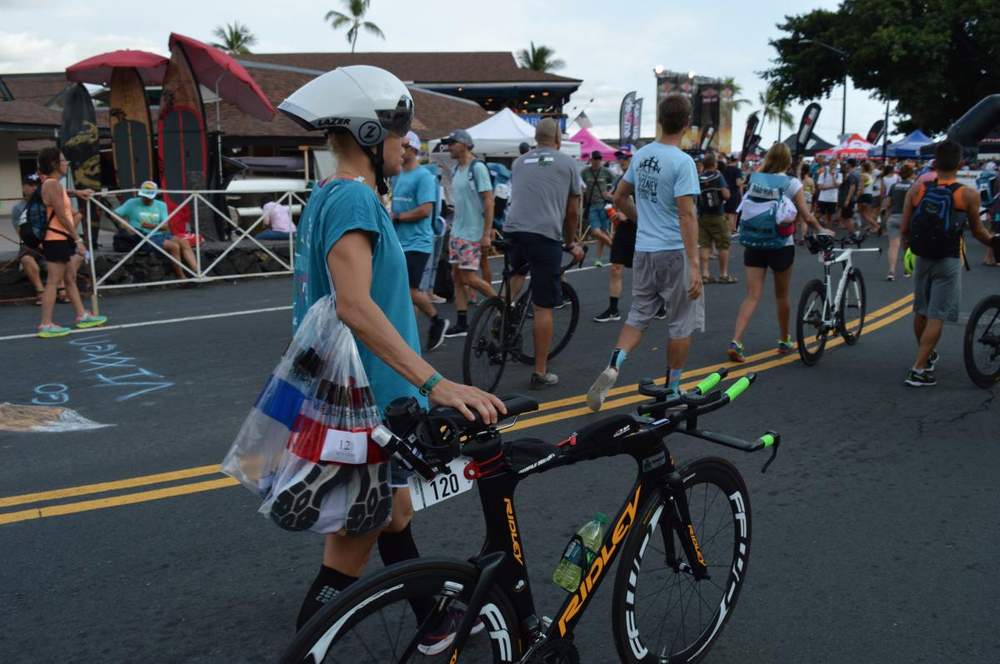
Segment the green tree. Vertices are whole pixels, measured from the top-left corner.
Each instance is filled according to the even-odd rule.
[[[779,88],[771,84],[766,90],[758,94],[758,101],[762,107],[762,118],[764,123],[775,121],[778,125],[778,140],[781,141],[781,136],[782,128],[793,128],[794,120],[791,114],[786,108],[787,102],[781,98]]]
[[[216,27],[213,32],[213,36],[219,40],[210,45],[235,55],[251,54],[250,47],[257,43],[257,37],[251,32],[249,28],[238,21],[232,23]]]
[[[738,110],[752,102],[748,99],[739,96],[744,92],[742,85],[738,84],[733,77],[722,78],[721,86],[723,89],[728,88],[732,91],[732,98],[731,102],[734,110]]]
[[[554,71],[562,68],[566,65],[563,60],[555,58],[555,53],[553,49],[543,45],[535,46],[533,42],[530,42],[530,49],[522,49],[517,52],[516,56],[519,67],[536,71],[545,72]]]
[[[895,100],[900,130],[908,131],[918,127],[931,133],[942,131],[980,99],[1000,89],[1000,16],[994,0],[844,0],[836,11],[818,10],[786,18],[778,27],[785,35],[770,42],[777,52],[773,67],[761,74],[778,87],[781,98],[809,101],[829,94],[848,74],[857,89],[872,91],[883,100]],[[822,46],[820,41],[844,52],[844,57]]]
[[[376,23],[364,20],[367,13],[370,8],[370,0],[341,0],[348,12],[346,14],[338,11],[332,10],[325,15],[325,20],[330,21],[333,29],[338,30],[349,25],[346,35],[347,40],[351,46],[351,53],[355,52],[357,42],[361,29],[384,40],[386,36]]]

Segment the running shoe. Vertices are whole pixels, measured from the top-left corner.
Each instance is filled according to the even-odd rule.
[[[602,268],[604,266],[604,262],[603,261],[598,259],[594,261],[594,267],[598,268]]]
[[[604,323],[616,321],[621,321],[621,314],[616,310],[610,308],[592,318],[593,321],[599,323]]]
[[[927,363],[926,372],[934,372],[937,364],[939,360],[939,355],[935,349],[928,355]]]
[[[447,302],[447,300],[433,293],[429,295],[430,301],[434,304],[443,304]]]
[[[454,641],[458,629],[465,615],[465,611],[458,608],[449,608],[438,626],[423,637],[417,647],[418,651],[425,656],[432,656],[445,651]],[[484,625],[480,618],[472,627],[470,634],[477,634],[483,631]]]
[[[71,333],[71,329],[54,324],[49,324],[47,325],[39,325],[37,335],[40,338],[55,338],[65,336]]]
[[[791,353],[796,350],[795,345],[790,336],[785,340],[779,340],[777,348],[778,355],[786,355]]]
[[[658,320],[663,320],[667,318],[667,314],[665,309],[665,305],[661,305],[654,317]]]
[[[341,469],[351,467],[335,463],[304,465],[297,479],[276,496],[270,510],[271,519],[281,528],[291,531],[302,531],[312,527],[320,516],[320,509],[324,496],[334,487],[345,480],[337,475]]]
[[[745,357],[743,345],[734,340],[730,342],[727,352],[731,361],[741,363],[745,362],[746,358]]]
[[[619,373],[618,369],[609,366],[599,375],[589,390],[586,399],[588,407],[595,412],[601,409],[610,389],[614,386],[617,380]]]
[[[886,281],[892,282],[895,280],[895,276],[893,273],[889,273],[886,277]]]
[[[906,385],[916,387],[935,386],[937,382],[932,372],[926,370],[924,371],[919,371],[912,369],[908,373],[906,380],[904,381]]]
[[[84,329],[96,327],[104,325],[107,321],[107,317],[102,315],[95,315],[89,312],[85,312],[81,317],[77,318],[75,326],[80,329]]]
[[[466,337],[469,331],[468,325],[459,323],[452,327],[449,327],[445,332],[443,336],[447,338]]]
[[[530,381],[529,388],[535,390],[545,389],[556,385],[559,381],[558,377],[556,374],[549,372],[542,374],[533,372]]]
[[[426,348],[427,352],[435,350],[443,343],[450,324],[449,319],[437,318],[432,321],[428,333]]]

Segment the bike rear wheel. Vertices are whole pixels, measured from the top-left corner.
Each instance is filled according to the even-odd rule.
[[[826,299],[826,289],[824,283],[816,278],[807,283],[801,294],[797,310],[796,327],[796,334],[798,351],[803,363],[808,366],[813,366],[818,362],[824,351],[829,331],[824,322],[827,304]]]
[[[548,359],[552,359],[565,349],[572,337],[579,322],[580,308],[578,295],[569,283],[562,281],[562,306],[553,309],[553,332]],[[535,354],[533,331],[528,318],[522,327],[521,334],[522,342],[516,356],[519,361],[526,364],[534,364]],[[530,289],[526,289],[518,301],[517,310],[531,311],[530,294]]]
[[[838,330],[845,343],[849,345],[856,345],[862,333],[866,311],[866,288],[862,273],[857,269],[852,267],[846,277],[845,291],[842,298],[840,315],[838,319]]]
[[[699,580],[694,577],[680,543],[680,537],[687,537],[686,529],[680,522],[673,501],[664,495],[657,495],[644,503],[636,525],[623,550],[623,559],[617,570],[613,601],[613,631],[620,660],[629,664],[661,662],[695,662],[705,655],[714,643],[732,612],[747,572],[751,540],[751,515],[748,491],[738,471],[727,461],[717,458],[702,458],[681,469],[691,520],[710,577]]]
[[[504,329],[504,301],[495,297],[486,300],[478,306],[470,325],[463,352],[463,380],[466,384],[475,386],[487,392],[493,392],[499,383],[504,371],[508,354],[507,341]]]
[[[429,628],[439,614],[447,615],[449,609],[463,611],[475,587],[477,571],[472,564],[446,559],[421,559],[397,564],[353,585],[325,605],[299,632],[281,659],[282,664],[355,664],[397,662],[409,651],[408,662],[447,662],[451,645],[432,655],[416,650],[420,627],[413,606],[429,607],[433,613],[425,620]],[[482,633],[470,635],[457,661],[473,664],[483,662],[512,663],[521,657],[521,635],[514,610],[506,596],[494,586],[489,592],[480,614],[484,629]]]
[[[964,360],[967,372],[974,384],[987,389],[1000,382],[1000,295],[991,295],[980,301],[974,309],[967,323],[964,336]]]

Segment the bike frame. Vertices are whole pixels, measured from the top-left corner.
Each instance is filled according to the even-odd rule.
[[[829,256],[825,255],[820,256],[824,267],[824,280],[826,291],[826,295],[822,321],[824,325],[831,327],[835,325],[835,313],[841,309],[843,297],[846,290],[848,272],[853,269],[852,255],[855,253],[880,252],[878,248],[844,248],[831,251]],[[843,264],[844,268],[834,293],[832,286],[832,267],[837,264]],[[840,252],[834,257],[832,252]]]

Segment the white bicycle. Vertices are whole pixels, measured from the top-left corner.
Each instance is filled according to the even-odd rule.
[[[838,240],[829,235],[807,236],[806,241],[810,252],[819,255],[824,268],[824,280],[814,279],[808,282],[801,293],[797,311],[796,330],[798,353],[806,366],[814,366],[823,354],[830,332],[839,333],[847,345],[855,345],[862,334],[866,310],[866,290],[862,273],[852,262],[852,254],[870,252],[881,253],[881,248],[862,249],[861,245],[867,235],[859,231]],[[832,273],[833,267],[840,263],[844,270],[834,291]],[[857,248],[847,248],[851,243]]]

